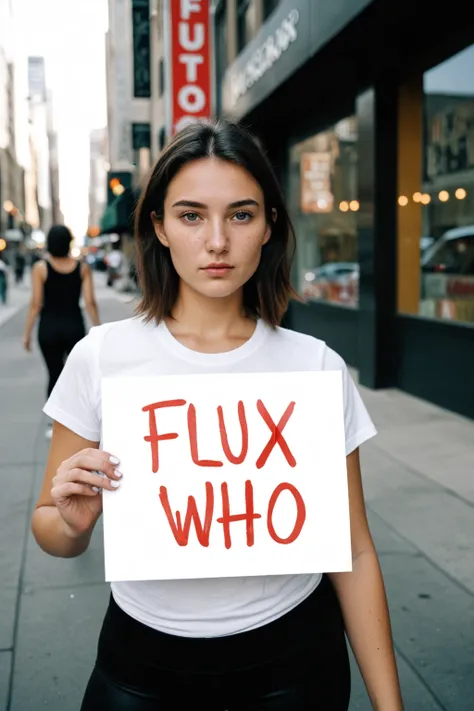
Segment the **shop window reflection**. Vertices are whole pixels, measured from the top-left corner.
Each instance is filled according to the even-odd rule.
[[[474,324],[474,72],[474,44],[465,50],[425,73],[423,77],[423,96],[422,171],[420,191],[409,196],[409,200],[418,203],[421,211],[420,272],[418,315],[426,317]]]
[[[357,190],[357,126],[355,117],[348,117],[329,129],[294,145],[290,152],[290,183],[289,187],[290,207],[297,238],[296,267],[295,275],[298,292],[306,300],[317,301],[321,300],[354,308],[358,303],[359,267],[357,261],[357,213],[359,209]]]

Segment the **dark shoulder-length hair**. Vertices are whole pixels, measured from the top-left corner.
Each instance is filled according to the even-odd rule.
[[[58,258],[68,256],[73,238],[71,231],[64,225],[53,225],[50,229],[47,236],[47,252],[52,256]]]
[[[164,219],[164,202],[169,184],[181,169],[188,163],[208,157],[214,157],[242,167],[256,180],[263,191],[267,223],[272,227],[270,240],[263,246],[260,262],[256,272],[244,286],[243,297],[245,312],[251,317],[263,319],[269,326],[276,327],[281,321],[287,308],[289,299],[295,296],[290,281],[290,271],[295,248],[294,232],[279,184],[270,163],[256,138],[241,126],[231,122],[219,120],[196,122],[179,132],[164,149],[139,200],[135,215],[135,240],[137,255],[137,267],[142,296],[136,312],[148,322],[153,319],[158,323],[171,314],[178,295],[179,277],[172,263],[169,251],[156,237],[152,213],[156,213],[155,219]]]

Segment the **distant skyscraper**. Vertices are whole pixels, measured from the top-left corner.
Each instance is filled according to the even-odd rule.
[[[47,97],[46,92],[45,61],[43,57],[28,57],[28,80],[30,101],[36,101],[41,103],[45,102]]]
[[[89,227],[98,227],[106,206],[107,198],[107,177],[108,163],[106,162],[107,150],[107,132],[106,127],[92,131],[90,137],[90,167],[89,190]]]
[[[33,177],[27,180],[28,184],[33,185],[36,191],[39,215],[39,227],[47,232],[53,220],[53,206],[51,196],[52,189],[51,160],[49,140],[50,122],[50,112],[46,87],[45,61],[43,57],[28,57],[28,64],[30,143],[32,158],[31,163],[36,173]]]

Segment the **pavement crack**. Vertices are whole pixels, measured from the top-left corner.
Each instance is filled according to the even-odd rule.
[[[366,503],[366,508],[372,515],[376,517],[389,529],[393,532],[401,539],[411,547],[414,551],[406,550],[405,555],[416,555],[422,557],[439,572],[456,586],[471,597],[474,597],[474,592],[443,568],[420,548],[411,540],[405,536],[396,528],[385,520],[378,512],[371,508],[370,503]],[[378,553],[379,555],[383,555],[383,553]]]
[[[429,686],[424,678],[413,664],[410,659],[406,654],[402,652],[398,645],[394,644],[394,648],[399,656],[409,668],[423,687],[432,699],[439,707],[439,711],[448,711],[447,707],[443,704],[439,698],[430,686]],[[403,695],[403,688],[402,693]]]
[[[474,508],[474,502],[466,498],[453,489],[440,483],[439,481],[430,477],[417,469],[407,462],[398,458],[397,456],[386,450],[375,442],[371,445],[378,450],[381,454],[394,463],[404,468],[404,469],[423,481],[427,482],[435,488],[438,488],[449,495],[465,504],[471,508]]]
[[[8,682],[6,706],[5,711],[11,711],[13,696],[13,687],[16,662],[16,651],[18,636],[22,592],[24,585],[24,578],[28,547],[28,540],[30,528],[31,515],[26,516],[25,528],[23,538],[23,545],[21,554],[20,569],[17,593],[15,603],[15,609],[13,631],[12,659],[11,660],[10,674]],[[33,468],[27,500],[28,500],[28,510],[30,511],[32,507],[34,496],[36,479],[38,472],[39,464],[37,463]],[[34,444],[34,452],[38,451],[40,436],[42,436],[42,422],[38,427],[37,433]]]

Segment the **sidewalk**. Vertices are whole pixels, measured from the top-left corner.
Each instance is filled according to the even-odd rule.
[[[14,284],[14,277],[9,273],[9,282],[7,300],[7,305],[0,304],[0,327],[6,322],[28,303],[30,296],[30,275],[29,271],[25,275],[24,282],[20,285]]]
[[[473,423],[395,391],[361,391],[379,430],[379,436],[363,447],[362,458],[366,496],[370,522],[385,575],[407,711],[468,711],[474,704],[474,570],[472,548],[474,525],[474,466]],[[0,328],[0,531],[0,711],[34,711],[45,708],[55,711],[78,711],[82,693],[93,663],[98,633],[110,592],[104,583],[101,531],[96,531],[89,551],[79,559],[54,560],[39,550],[29,531],[30,513],[41,483],[48,444],[44,438],[45,420],[41,413],[44,396],[45,372],[37,351],[31,356],[20,350],[24,315],[21,311]],[[102,320],[113,320],[131,315],[132,308],[110,290],[98,289]],[[371,709],[358,674],[354,670],[352,711]]]

